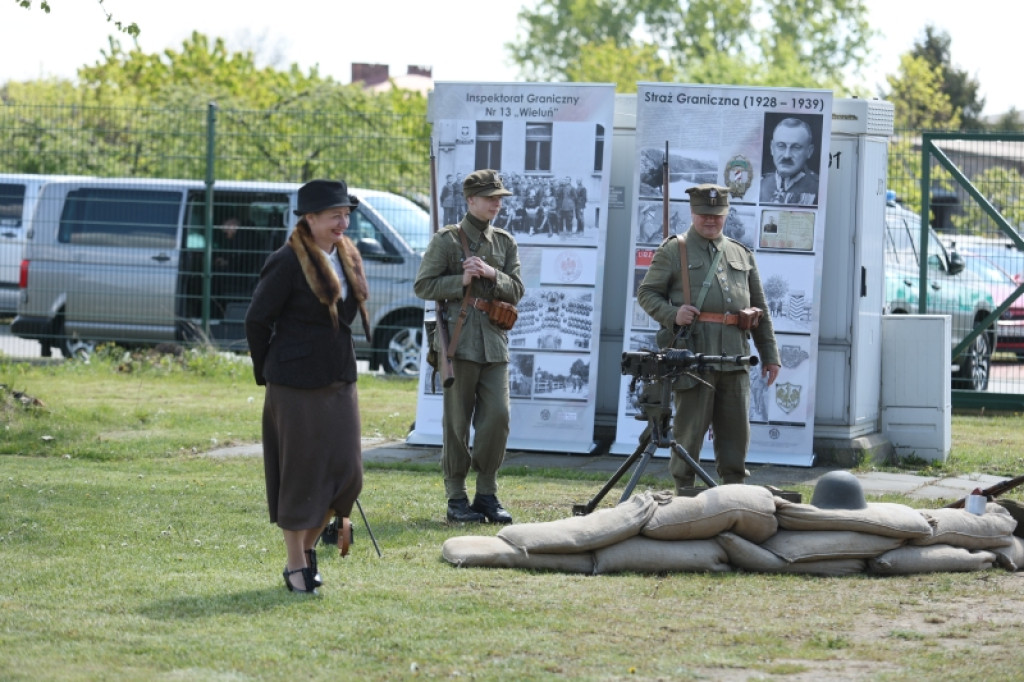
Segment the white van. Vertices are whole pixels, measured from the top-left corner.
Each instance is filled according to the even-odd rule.
[[[41,187],[50,180],[73,179],[77,176],[16,174],[0,174],[0,316],[6,317],[16,312],[18,298],[19,272],[28,224],[36,205]]]
[[[127,346],[208,340],[222,348],[245,351],[243,318],[265,257],[283,244],[295,220],[298,183],[217,182],[212,191],[212,231],[207,235],[207,187],[202,181],[118,179],[85,179],[45,183],[27,235],[17,313],[10,329],[14,335],[40,341],[44,357],[56,346],[65,357],[87,357],[98,342],[113,342]],[[418,372],[423,306],[411,289],[429,233],[429,215],[410,201],[393,194],[351,188],[361,202],[352,217],[349,235],[362,252],[371,292],[368,306],[374,343],[367,344],[360,328],[355,335],[358,356],[390,372],[414,375]],[[237,226],[231,241],[224,226],[232,222]],[[210,265],[209,283],[205,279],[208,242]]]

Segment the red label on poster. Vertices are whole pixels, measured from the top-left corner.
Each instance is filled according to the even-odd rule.
[[[652,261],[655,250],[653,249],[638,249],[636,252],[636,258],[635,267],[649,267]]]

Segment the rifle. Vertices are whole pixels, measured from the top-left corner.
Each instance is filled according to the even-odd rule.
[[[980,494],[990,499],[998,496],[1023,484],[1024,484],[1024,475],[1005,480],[995,484],[981,491]],[[947,505],[946,508],[962,508],[965,506],[966,496],[956,501]]]
[[[449,354],[449,336],[447,320],[447,305],[445,300],[437,300],[435,304],[435,322],[438,333],[438,343],[439,347],[437,371],[441,374],[443,387],[450,387],[454,382],[454,375]],[[432,148],[430,159],[430,180],[431,202],[432,231],[435,236],[439,230],[439,216],[436,159]]]
[[[669,202],[670,198],[669,179],[669,142],[665,141],[665,152],[662,165],[663,181],[663,226],[662,230],[663,234],[663,241],[668,238],[669,234],[670,207]]]

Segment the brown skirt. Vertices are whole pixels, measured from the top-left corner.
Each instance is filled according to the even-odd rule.
[[[361,429],[356,383],[338,382],[322,388],[302,389],[267,383],[262,424],[263,451],[267,497],[270,520],[285,530],[303,530],[320,527],[330,510],[343,517],[349,517],[362,488]]]

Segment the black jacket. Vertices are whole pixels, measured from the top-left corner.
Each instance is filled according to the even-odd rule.
[[[287,244],[272,254],[265,263],[245,319],[246,336],[253,363],[253,371],[257,385],[269,383],[299,388],[319,388],[338,381],[355,382],[357,373],[351,326],[359,308],[351,289],[346,299],[338,302],[339,329],[334,330],[328,308],[319,301],[306,281],[295,252]]]

